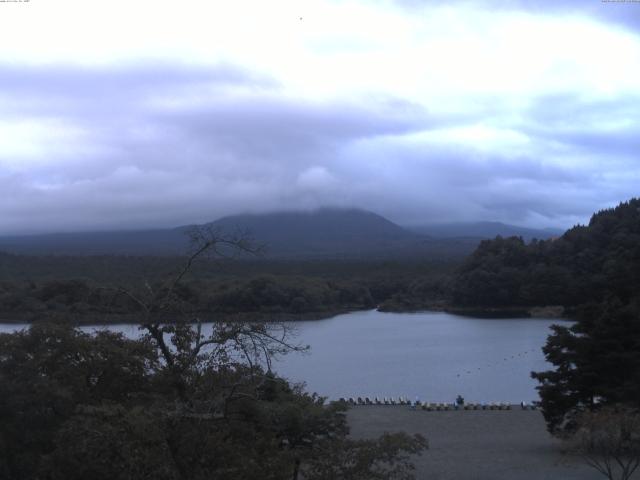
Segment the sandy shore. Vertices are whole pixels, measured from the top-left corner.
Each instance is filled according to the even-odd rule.
[[[357,438],[373,437],[385,432],[404,431],[411,434],[420,433],[428,439],[431,448],[415,459],[416,479],[451,480],[600,480],[604,478],[598,472],[582,463],[581,459],[562,454],[559,443],[546,432],[543,418],[539,411],[523,410],[518,406],[511,410],[430,411],[414,410],[407,406],[356,406],[349,411],[348,418],[352,435]],[[633,479],[640,479],[640,475],[637,471]]]

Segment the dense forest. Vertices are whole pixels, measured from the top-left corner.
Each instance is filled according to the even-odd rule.
[[[561,305],[571,309],[588,302],[602,301],[613,295],[626,304],[638,294],[640,285],[640,199],[633,199],[614,208],[601,211],[593,215],[588,225],[573,227],[559,238],[541,241],[534,240],[527,244],[519,237],[501,238],[483,241],[459,270],[452,283],[452,304],[463,306],[501,307],[552,305]]]
[[[282,261],[259,259],[245,259],[217,261],[205,259],[194,266],[178,291],[183,312],[211,319],[236,315],[256,319],[318,318],[349,310],[375,308],[402,310],[442,306],[446,298],[449,275],[458,264],[449,262],[421,261]],[[80,323],[105,322],[134,320],[140,308],[126,296],[121,294],[123,289],[143,289],[146,282],[159,283],[176,271],[184,261],[184,257],[58,256],[28,256],[1,254],[0,259],[0,318],[6,321],[28,321],[46,318],[62,318]]]

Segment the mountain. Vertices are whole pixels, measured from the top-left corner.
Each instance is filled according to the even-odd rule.
[[[212,226],[220,228],[224,231],[247,230],[258,242],[266,244],[268,254],[279,256],[284,255],[291,256],[341,255],[351,255],[379,253],[405,248],[412,243],[420,243],[421,236],[408,231],[381,216],[369,211],[350,209],[321,209],[308,212],[283,212],[264,214],[230,216],[213,222]]]
[[[522,237],[525,241],[529,241],[535,238],[540,239],[547,239],[561,236],[564,231],[556,229],[535,229],[496,222],[460,222],[458,223],[451,223],[429,224],[414,226],[406,226],[408,230],[421,234],[437,238],[451,238],[470,237],[484,239],[492,239],[497,236],[508,237],[514,236],[518,237]]]
[[[381,216],[369,211],[354,209],[321,209],[307,212],[284,212],[227,216],[207,225],[226,233],[248,232],[256,242],[266,247],[266,256],[274,258],[393,258],[414,256],[440,258],[461,257],[471,252],[477,245],[477,239],[461,239],[453,241],[429,238],[401,227]],[[188,247],[187,233],[190,225],[171,229],[70,233],[0,237],[0,251],[25,254],[87,255],[115,254],[126,255],[174,255],[184,253]]]

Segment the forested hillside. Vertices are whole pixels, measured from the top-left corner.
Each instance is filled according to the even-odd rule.
[[[636,198],[612,208],[595,213],[587,226],[575,226],[557,239],[525,243],[521,238],[513,237],[483,241],[458,271],[453,282],[452,297],[454,304],[465,306],[501,307],[547,305],[561,305],[572,307],[589,302],[598,302],[614,295],[625,304],[640,291],[640,199]]]
[[[328,261],[272,261],[261,259],[247,260],[204,260],[194,265],[188,278],[176,293],[183,302],[182,309],[200,317],[210,319],[238,314],[256,319],[319,318],[345,311],[372,308],[377,305],[398,310],[423,308],[444,302],[448,278],[457,263],[417,261],[368,262]],[[180,269],[186,259],[179,257],[76,256],[72,257],[42,256],[27,256],[0,254],[0,319],[7,321],[25,321],[60,318],[82,323],[121,321],[135,318],[140,308],[122,293],[120,289],[139,290],[148,282],[152,287]]]

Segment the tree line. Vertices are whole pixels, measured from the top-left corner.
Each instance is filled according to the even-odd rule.
[[[213,319],[235,314],[241,314],[255,318],[297,318],[324,317],[344,311],[370,309],[379,306],[384,310],[410,310],[443,303],[446,293],[448,269],[433,269],[430,265],[418,270],[394,264],[389,266],[360,264],[338,265],[332,273],[314,271],[312,264],[307,272],[303,263],[288,267],[272,262],[262,263],[260,270],[254,266],[237,267],[223,275],[208,274],[218,266],[204,262],[193,275],[181,282],[175,293],[180,301],[182,310]],[[0,319],[30,321],[45,318],[63,318],[81,323],[106,323],[135,318],[141,307],[121,293],[123,288],[140,290],[140,279],[133,276],[137,261],[146,262],[150,259],[133,258],[130,271],[119,280],[115,278],[65,277],[32,276],[22,279],[5,279],[0,281]],[[167,274],[166,269],[176,260],[168,259],[157,259],[158,264],[166,267],[145,275],[147,283],[159,288]]]
[[[534,240],[527,244],[521,237],[501,238],[483,241],[458,270],[452,282],[452,303],[456,305],[496,307],[553,305],[562,305],[571,309],[589,302],[601,302],[614,295],[626,304],[637,294],[640,283],[640,228],[639,219],[640,200],[633,199],[614,208],[601,211],[593,215],[588,225],[572,227],[559,238],[547,240]]]

